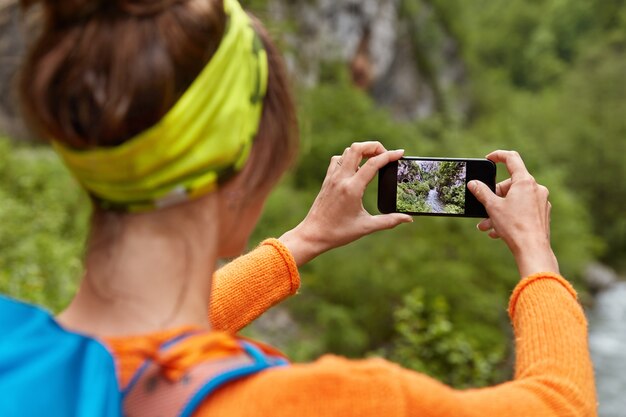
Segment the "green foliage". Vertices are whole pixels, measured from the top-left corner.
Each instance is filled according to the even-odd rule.
[[[337,75],[336,80],[322,84],[314,89],[301,91],[299,96],[302,139],[299,162],[295,170],[294,179],[297,187],[317,190],[325,175],[331,155],[342,155],[345,148],[355,141],[374,140],[382,140],[388,149],[400,149],[408,146],[408,150],[419,142],[421,152],[426,153],[431,152],[430,141],[420,134],[415,124],[407,123],[396,123],[386,110],[378,109],[367,94],[350,86],[344,73]]]
[[[437,174],[437,182],[436,187],[441,199],[446,205],[445,212],[453,214],[464,213],[465,207],[465,188],[466,168],[465,164],[459,164],[455,162],[442,162],[439,166]]]
[[[469,53],[482,70],[493,70],[502,71],[514,86],[525,88],[540,89],[558,80],[577,56],[581,41],[593,26],[593,16],[594,2],[577,0],[541,0],[535,1],[514,0],[510,1],[481,2],[477,1],[464,2],[456,13],[471,19],[472,27],[465,27],[470,37],[465,44]]]
[[[462,185],[449,187],[450,186],[445,186],[441,188],[440,194],[442,201],[443,201],[451,206],[454,206],[453,210],[460,210],[458,211],[453,211],[456,213],[462,213],[463,211],[465,200],[465,187],[466,186]],[[450,212],[447,208],[446,212],[451,213]]]
[[[493,350],[487,356],[480,350],[475,348],[472,338],[457,328],[450,318],[450,308],[444,297],[438,296],[431,299],[427,298],[424,289],[416,288],[403,298],[403,304],[394,311],[394,327],[397,335],[392,339],[389,359],[401,364],[406,367],[429,375],[452,386],[459,388],[486,386],[498,380],[500,373],[498,367],[504,356],[504,351]]]
[[[397,197],[396,196],[397,204],[397,209],[402,212],[429,212],[429,207],[426,202],[430,189],[428,183],[420,183],[415,184],[407,183],[402,183],[398,184]]]
[[[81,252],[84,239],[88,204],[76,184],[69,176],[56,157],[48,148],[12,147],[7,140],[0,137],[0,293],[41,304],[57,312],[68,303],[75,290],[77,279],[81,271]]]
[[[461,214],[465,213],[465,210],[463,205],[457,204],[446,204],[444,210],[445,213],[452,214]]]

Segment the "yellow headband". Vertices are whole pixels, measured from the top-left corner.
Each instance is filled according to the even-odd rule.
[[[236,0],[224,0],[225,11],[229,18],[223,39],[211,60],[189,88],[167,114],[156,125],[117,147],[86,150],[71,149],[53,140],[53,145],[75,177],[103,208],[137,212],[151,210],[189,200],[214,190],[219,181],[242,169],[249,156],[253,141],[257,133],[268,80],[268,66],[267,55],[249,17]]]

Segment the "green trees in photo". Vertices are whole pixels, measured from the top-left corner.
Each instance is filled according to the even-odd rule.
[[[466,163],[459,163],[451,161],[447,161],[440,164],[437,174],[438,181],[436,187],[440,199],[444,202],[446,213],[455,214],[461,214],[465,212]]]
[[[431,211],[426,201],[432,186],[432,176],[430,172],[421,165],[410,161],[398,161],[398,172],[397,179],[398,183],[396,201],[396,206],[399,211],[404,212],[411,212],[422,213]]]
[[[430,209],[426,202],[430,189],[428,183],[422,182],[418,183],[398,183],[397,198],[397,209],[402,212],[429,212]]]
[[[466,166],[465,162],[443,161],[409,160],[398,162],[398,176],[397,207],[399,211],[417,213],[434,213],[463,214],[465,210],[465,188]]]

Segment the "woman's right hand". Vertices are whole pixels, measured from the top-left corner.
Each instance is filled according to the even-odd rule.
[[[297,264],[301,266],[317,256],[331,249],[348,244],[366,235],[382,230],[393,228],[403,223],[411,223],[412,219],[410,215],[396,213],[380,215],[371,215],[363,206],[362,200],[367,186],[375,177],[379,169],[391,162],[396,161],[403,156],[404,150],[387,151],[380,142],[363,142],[353,144],[345,150],[342,156],[334,156],[331,160],[322,188],[305,219],[295,228],[281,236],[279,240],[290,250]]]
[[[559,273],[558,263],[551,248],[550,239],[550,219],[551,205],[548,200],[549,192],[547,188],[537,183],[526,168],[522,159],[518,153],[513,151],[495,151],[486,157],[494,162],[505,164],[511,177],[497,185],[495,194],[483,183],[479,181],[472,181],[467,185],[474,195],[485,207],[490,217],[482,221],[478,226],[479,230],[489,233],[490,237],[496,239],[501,238],[508,246],[515,258],[521,276],[525,277],[540,272],[552,272]]]

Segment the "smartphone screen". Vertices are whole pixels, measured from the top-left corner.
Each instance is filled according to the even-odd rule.
[[[381,169],[379,175],[379,208],[381,212],[386,213],[396,212],[414,215],[451,216],[466,217],[488,217],[485,209],[475,198],[467,188],[467,183],[474,179],[483,181],[494,190],[496,171],[494,162],[484,159],[425,158],[411,157],[406,157]]]

